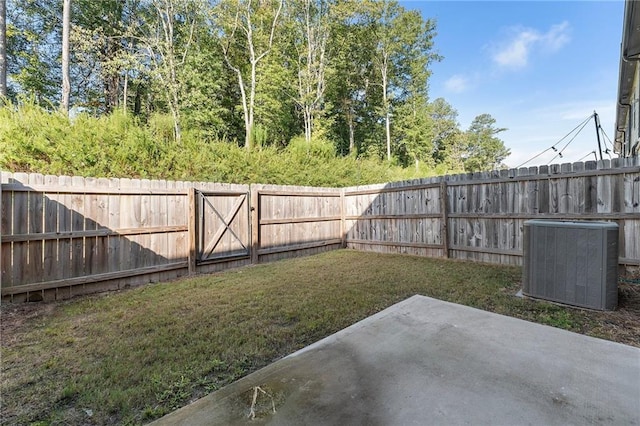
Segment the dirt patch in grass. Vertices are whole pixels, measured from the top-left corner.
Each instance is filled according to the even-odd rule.
[[[640,285],[621,282],[618,288],[618,307],[615,311],[607,312],[596,312],[597,317],[596,324],[590,334],[599,337],[634,346],[640,347]]]
[[[142,424],[159,417],[305,346],[415,294],[420,294],[640,347],[640,285],[620,284],[620,308],[613,312],[596,312],[514,297],[520,286],[521,268],[341,250],[310,257],[279,262],[62,302],[2,306],[2,347],[1,418],[3,424]]]
[[[45,316],[51,313],[55,308],[55,304],[31,303],[23,304],[4,304],[0,305],[0,313],[1,317],[0,326],[0,335],[2,340],[2,346],[12,346],[21,343],[15,341],[20,334],[22,328],[28,326],[39,317]]]

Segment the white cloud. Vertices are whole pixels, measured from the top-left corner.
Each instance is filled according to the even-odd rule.
[[[565,21],[559,24],[553,25],[546,33],[542,33],[537,30],[529,28],[514,28],[511,30],[512,34],[509,39],[498,44],[493,48],[494,52],[492,56],[493,61],[502,68],[517,70],[526,67],[532,52],[537,51],[544,53],[553,53],[560,49],[570,41],[570,27],[568,22]]]
[[[542,43],[542,48],[551,52],[555,52],[559,50],[571,40],[569,35],[570,29],[569,23],[565,21],[560,24],[553,25],[547,33],[542,35],[541,41]]]
[[[451,77],[447,80],[446,80],[444,84],[447,91],[455,93],[461,93],[465,91],[469,88],[469,79],[463,75],[457,74]]]
[[[522,68],[526,66],[528,62],[528,58],[532,45],[538,38],[537,33],[526,30],[518,33],[516,37],[511,40],[499,49],[493,56],[493,60],[502,67],[516,69]]]

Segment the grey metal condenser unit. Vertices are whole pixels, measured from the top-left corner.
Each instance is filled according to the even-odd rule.
[[[617,305],[618,232],[618,225],[610,222],[565,222],[542,220],[529,220],[524,223],[524,249],[523,294],[533,297],[583,307],[602,310],[614,310]]]

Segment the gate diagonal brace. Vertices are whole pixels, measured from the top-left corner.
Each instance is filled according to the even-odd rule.
[[[230,225],[235,218],[241,207],[247,198],[247,194],[243,194],[234,204],[226,217],[223,217],[210,201],[203,196],[202,199],[210,206],[213,211],[222,222],[223,223],[223,227],[218,228],[212,239],[203,251],[204,256],[201,258],[208,258],[212,253],[226,231],[228,230],[240,244],[244,250],[249,250],[237,235],[230,227]]]

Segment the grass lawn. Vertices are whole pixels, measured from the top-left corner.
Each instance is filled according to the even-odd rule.
[[[614,312],[595,312],[513,297],[520,287],[521,268],[488,265],[397,255],[387,255],[340,250],[315,256],[277,262],[62,302],[2,306],[1,420],[5,424],[140,424],[159,417],[305,346],[412,295],[420,294],[640,347],[640,285],[620,285],[620,308]]]

